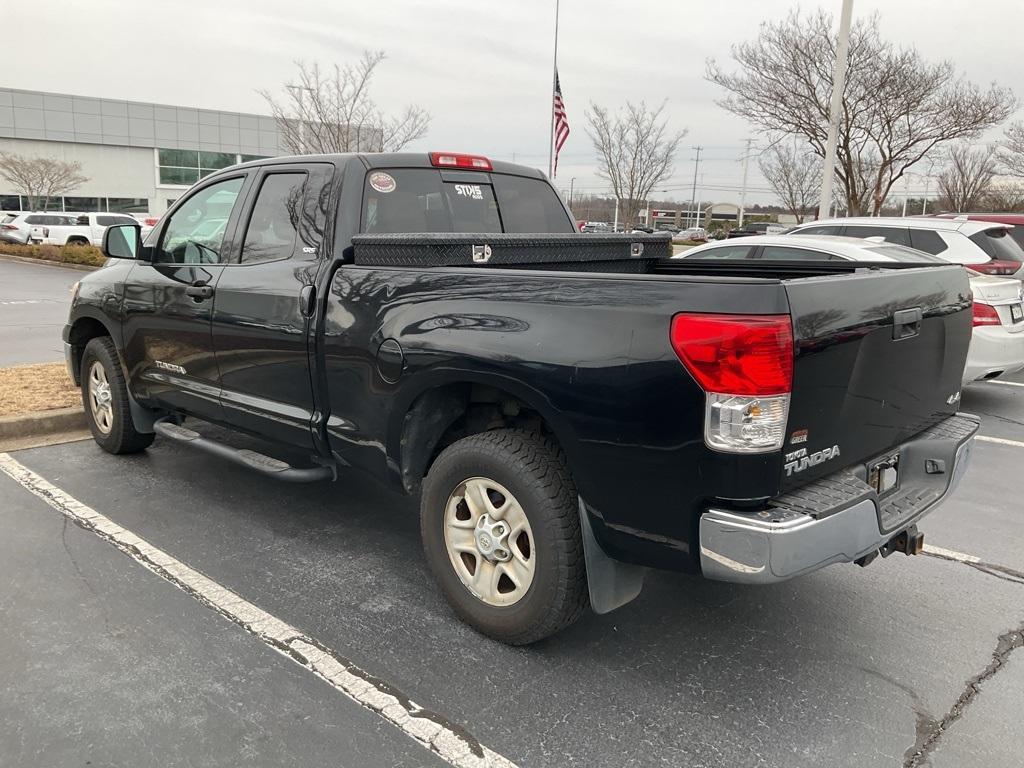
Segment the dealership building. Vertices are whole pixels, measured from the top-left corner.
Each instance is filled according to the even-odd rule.
[[[101,211],[161,214],[193,183],[209,173],[239,162],[282,154],[281,135],[271,116],[13,89],[0,89],[0,152],[30,157],[45,157],[78,162],[87,181],[48,203],[48,209],[80,212]],[[28,201],[22,192],[0,177],[0,210],[27,210]]]

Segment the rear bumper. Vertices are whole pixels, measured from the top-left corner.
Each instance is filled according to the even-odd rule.
[[[710,508],[700,518],[700,560],[703,574],[709,579],[757,584],[776,583],[835,563],[853,561],[873,552],[941,504],[955,490],[967,468],[979,422],[976,417],[958,414],[900,446],[900,487],[880,499],[866,482],[867,464],[854,467],[770,501],[764,509],[752,513]]]
[[[963,380],[964,384],[996,375],[1014,372],[1024,367],[1024,329],[1011,331],[1001,326],[986,327],[982,326],[973,329]]]

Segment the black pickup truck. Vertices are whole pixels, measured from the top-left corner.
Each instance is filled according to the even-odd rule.
[[[511,644],[534,642],[572,623],[588,605],[606,612],[637,596],[647,567],[698,572],[709,578],[760,584],[783,580],[840,561],[865,565],[879,554],[919,552],[923,539],[915,524],[952,491],[967,465],[977,419],[957,413],[960,383],[972,327],[971,295],[963,268],[930,263],[894,269],[848,262],[742,263],[674,260],[665,235],[577,234],[569,211],[540,172],[474,155],[426,153],[279,158],[240,165],[207,176],[180,198],[143,242],[133,226],[110,226],[103,242],[108,264],[79,282],[64,335],[70,375],[80,384],[92,434],[113,455],[145,450],[158,434],[287,482],[330,481],[345,467],[361,468],[421,498],[422,539],[429,568],[458,615],[482,632]],[[266,453],[232,446],[248,441],[212,439],[219,431],[183,426],[186,417],[263,439]]]

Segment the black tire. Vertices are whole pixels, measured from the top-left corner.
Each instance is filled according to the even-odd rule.
[[[424,481],[421,505],[421,534],[428,565],[451,606],[466,623],[495,640],[514,645],[525,645],[545,638],[576,622],[589,604],[576,490],[559,447],[539,435],[521,430],[502,429],[465,437],[446,448],[433,463]],[[452,493],[466,480],[479,477],[492,479],[509,490],[526,514],[532,533],[536,560],[532,583],[518,602],[500,607],[488,604],[471,592],[456,572],[449,557],[444,532],[445,509]]]
[[[83,246],[91,244],[88,240],[80,238],[74,237],[73,238],[69,238],[66,244],[73,246]]]
[[[151,445],[155,437],[154,433],[143,433],[136,430],[130,410],[127,386],[115,345],[109,336],[91,338],[83,352],[80,373],[82,396],[88,425],[96,443],[104,450],[112,454],[127,454],[139,452]],[[110,392],[110,423],[106,429],[99,423],[92,403],[90,374],[94,363],[98,363],[102,366]]]

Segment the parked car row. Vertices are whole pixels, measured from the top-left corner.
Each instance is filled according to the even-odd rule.
[[[1024,369],[1024,284],[1012,276],[1020,270],[1024,252],[1009,235],[1005,225],[938,219],[882,219],[874,218],[814,222],[798,227],[784,235],[751,236],[738,243],[730,240],[694,247],[675,258],[765,261],[793,263],[845,260],[883,264],[887,262],[915,263],[954,262],[968,267],[973,303],[973,330],[962,384],[994,378]],[[997,243],[1001,259],[993,258],[985,248]],[[928,253],[922,245],[931,246],[936,253]],[[1007,264],[1016,265],[1011,271]]]
[[[141,224],[144,237],[157,221],[152,217],[137,218],[129,214],[109,213],[25,212],[9,212],[0,219],[0,242],[15,244],[88,245],[101,246],[104,232],[108,226],[126,224]]]
[[[946,261],[962,264],[984,274],[1011,276],[1024,279],[1024,250],[1010,234],[1012,226],[994,222],[971,220],[966,217],[951,219],[940,217],[887,218],[876,217],[824,220],[805,223],[792,228],[789,233],[795,235],[840,235],[861,238],[876,237],[888,242],[909,247],[940,257]]]

